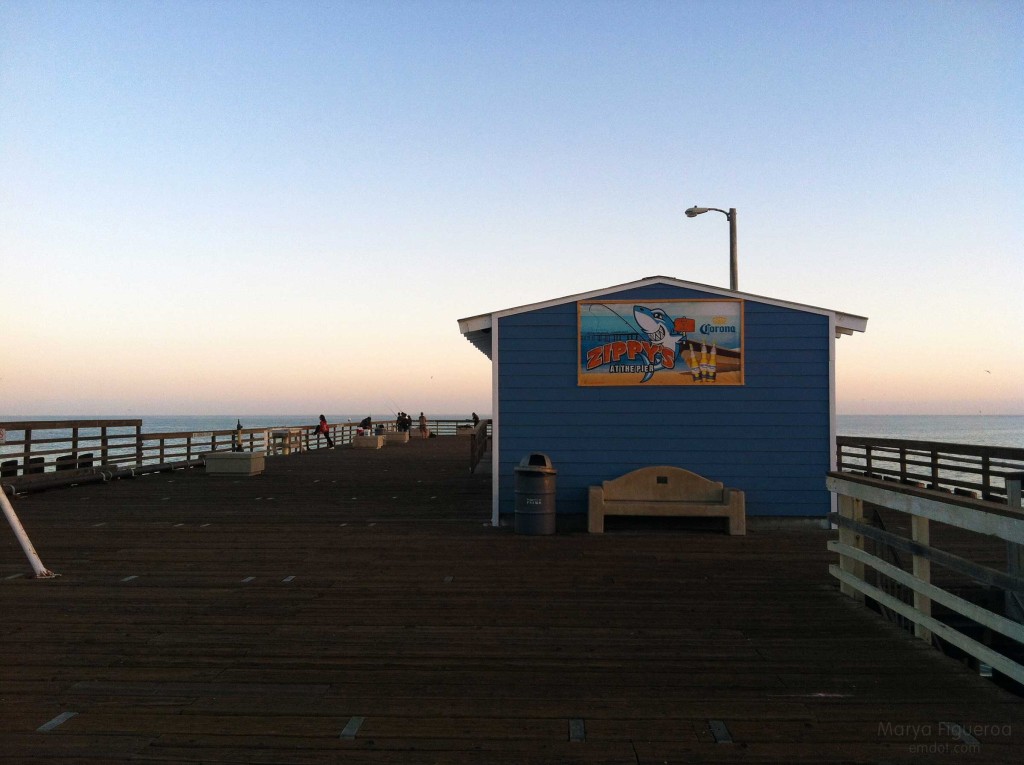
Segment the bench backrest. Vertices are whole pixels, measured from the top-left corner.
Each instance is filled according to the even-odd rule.
[[[653,466],[636,470],[610,481],[604,481],[602,485],[605,500],[691,501],[698,502],[723,502],[723,485],[681,468],[670,466]]]

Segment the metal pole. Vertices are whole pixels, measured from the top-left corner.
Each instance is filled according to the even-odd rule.
[[[738,262],[737,239],[737,225],[736,218],[737,212],[735,208],[730,208],[728,215],[730,226],[730,289],[733,291],[738,291]]]
[[[45,568],[17,516],[4,491],[0,488],[0,505],[26,556],[34,572],[36,578],[53,578],[57,575]]]

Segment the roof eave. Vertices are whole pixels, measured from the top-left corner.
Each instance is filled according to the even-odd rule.
[[[691,282],[663,276],[654,276],[619,285],[478,315],[458,320],[461,333],[472,343],[490,358],[490,336],[493,322],[502,317],[544,309],[549,307],[656,284],[663,284],[732,298],[747,299],[787,308],[835,317],[836,336],[858,332],[865,332],[868,319],[861,316],[803,304]]]

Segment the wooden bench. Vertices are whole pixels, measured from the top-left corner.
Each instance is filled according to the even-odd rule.
[[[689,471],[674,466],[654,466],[636,470],[617,478],[589,488],[588,529],[590,533],[603,533],[605,516],[643,516],[723,517],[728,519],[729,535],[745,535],[745,497],[742,491],[725,488],[722,483],[712,481]]]

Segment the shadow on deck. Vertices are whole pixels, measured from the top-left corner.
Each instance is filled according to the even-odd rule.
[[[742,538],[698,528],[524,538],[490,526],[490,475],[468,475],[464,443],[453,436],[371,450],[342,449],[272,458],[264,476],[234,479],[186,471],[31,495],[14,503],[46,565],[63,576],[48,582],[9,577],[28,570],[10,533],[3,535],[1,564],[0,749],[4,762],[544,763],[823,762],[1017,762],[1024,735],[1024,703],[839,595],[828,573],[827,530],[752,530]]]

